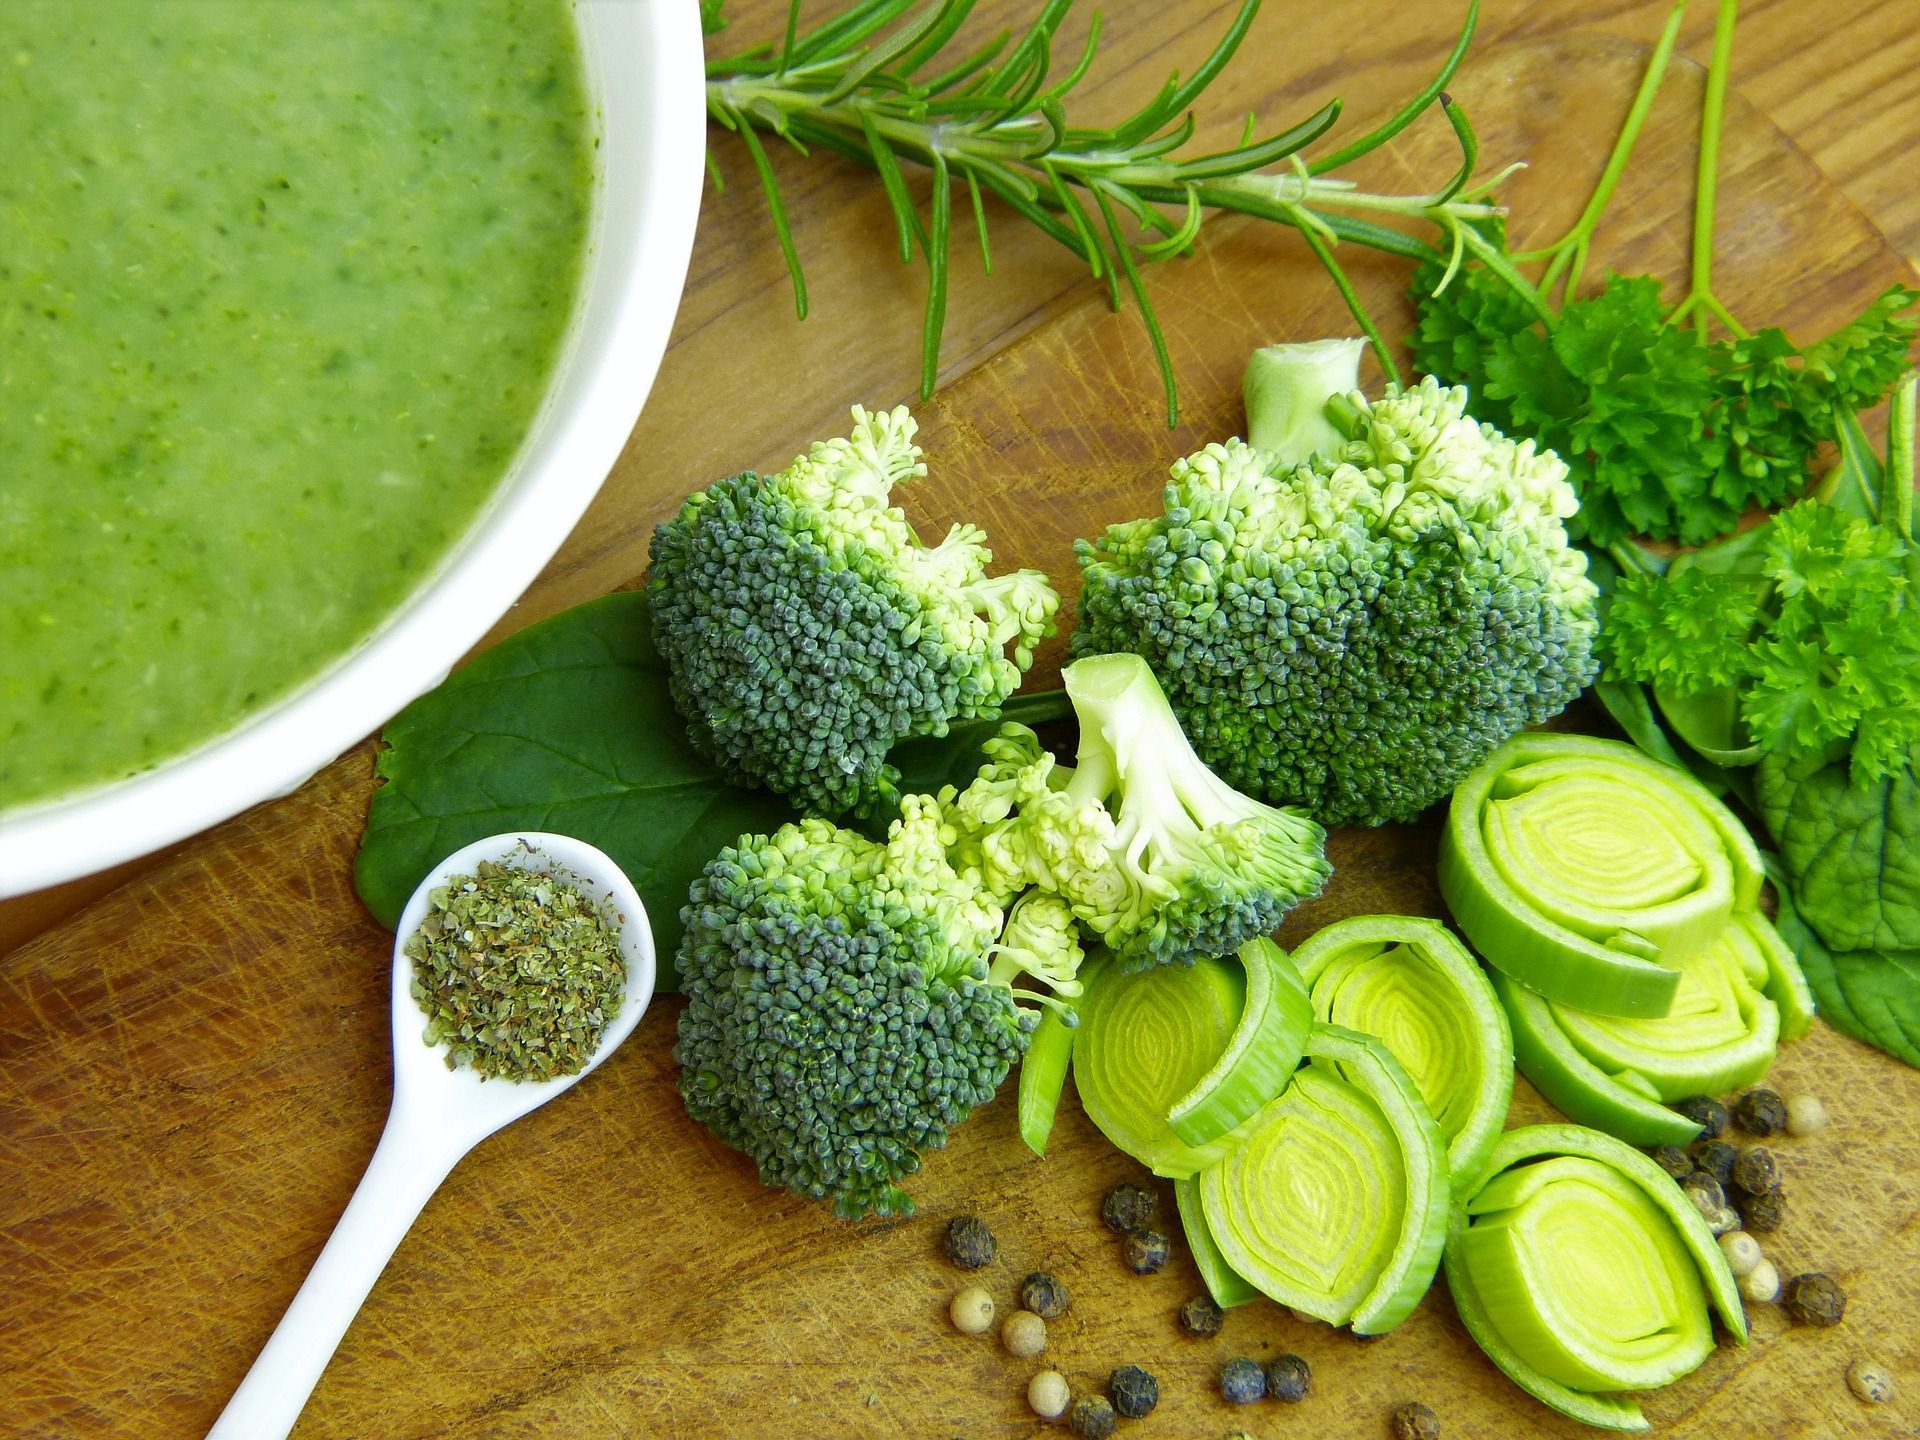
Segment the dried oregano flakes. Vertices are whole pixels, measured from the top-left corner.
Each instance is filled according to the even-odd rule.
[[[403,948],[413,965],[411,993],[429,1020],[422,1037],[429,1046],[445,1045],[448,1068],[469,1067],[483,1077],[536,1080],[577,1073],[590,1061],[610,1020],[618,1014],[625,992],[625,972],[617,930],[581,890],[549,873],[482,860],[472,875],[455,876],[431,892],[428,914]]]

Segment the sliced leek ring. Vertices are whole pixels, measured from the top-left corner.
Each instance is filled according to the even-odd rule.
[[[1448,1168],[1455,1186],[1474,1181],[1505,1121],[1514,1080],[1514,1046],[1505,1014],[1483,969],[1443,923],[1418,916],[1356,916],[1323,929],[1297,949],[1292,960],[1308,983],[1315,1020],[1380,1037],[1412,1078],[1448,1145]]]
[[[1211,1297],[1223,1310],[1243,1305],[1260,1298],[1260,1291],[1231,1269],[1213,1236],[1205,1217],[1198,1176],[1174,1181],[1176,1204],[1193,1261]]]
[[[1546,997],[1596,1013],[1636,1017],[1664,1016],[1679,989],[1678,961],[1719,933],[1733,913],[1755,911],[1764,871],[1754,842],[1730,811],[1690,776],[1623,743],[1570,734],[1529,732],[1513,737],[1467,778],[1455,793],[1440,849],[1440,888],[1463,932],[1490,964]]]
[[[1698,1134],[1698,1125],[1664,1106],[1691,1096],[1720,1094],[1756,1083],[1771,1066],[1789,1013],[1803,1031],[1807,1010],[1796,997],[1806,984],[1790,951],[1763,915],[1737,914],[1714,939],[1677,962],[1680,981],[1672,1010],[1662,1018],[1638,1019],[1594,1014],[1542,998],[1502,975],[1495,986],[1512,1022],[1520,1068],[1543,1094],[1570,1118],[1638,1145],[1683,1144]]]
[[[1175,1135],[1189,1146],[1204,1146],[1235,1129],[1284,1088],[1302,1060],[1314,1017],[1307,987],[1294,962],[1272,941],[1261,937],[1242,946],[1238,953],[1245,975],[1245,1006],[1232,1037],[1216,1062],[1172,1108],[1167,1119]]]
[[[1388,1331],[1410,1313],[1430,1286],[1444,1241],[1449,1196],[1445,1143],[1416,1086],[1382,1040],[1333,1026],[1316,1025],[1306,1047],[1312,1063],[1241,1128],[1233,1151],[1197,1178],[1206,1224],[1227,1266],[1271,1298],[1321,1320],[1369,1334]]]
[[[1659,1387],[1696,1369],[1713,1347],[1711,1312],[1744,1344],[1747,1324],[1732,1274],[1705,1220],[1669,1176],[1647,1157],[1613,1137],[1572,1125],[1539,1125],[1508,1132],[1493,1147],[1487,1179],[1454,1209],[1445,1258],[1448,1283],[1463,1323],[1484,1352],[1517,1384],[1553,1408],[1591,1425],[1624,1431],[1647,1428],[1637,1405],[1614,1392]]]
[[[1164,966],[1127,974],[1111,963],[1098,969],[1078,1001],[1079,1023],[1072,1046],[1072,1074],[1085,1112],[1114,1145],[1160,1175],[1175,1179],[1194,1174],[1221,1159],[1233,1146],[1227,1134],[1192,1146],[1177,1135],[1168,1120],[1170,1110],[1208,1075],[1233,1038],[1246,1007],[1247,971],[1235,961],[1202,958],[1190,966]]]

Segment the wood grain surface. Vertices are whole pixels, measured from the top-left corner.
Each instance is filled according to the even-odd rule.
[[[1198,1283],[1183,1255],[1157,1278],[1128,1275],[1095,1212],[1102,1189],[1135,1173],[1067,1100],[1046,1162],[1024,1152],[1005,1102],[969,1121],[915,1182],[921,1219],[854,1226],[757,1183],[748,1165],[686,1119],[672,1084],[673,1001],[661,1001],[616,1058],[569,1097],[488,1141],[455,1171],[404,1242],[323,1380],[297,1432],[302,1437],[1005,1436],[1037,1431],[1021,1397],[1030,1366],[949,1330],[943,1305],[963,1279],[937,1256],[940,1225],[961,1209],[987,1216],[1002,1242],[986,1280],[1007,1300],[1028,1268],[1050,1267],[1076,1295],[1048,1357],[1080,1387],[1131,1361],[1160,1375],[1164,1401],[1137,1434],[1381,1436],[1395,1402],[1424,1398],[1454,1437],[1580,1434],[1506,1383],[1468,1342],[1439,1286],[1405,1327],[1368,1345],[1263,1304],[1234,1313],[1217,1341],[1183,1339],[1171,1316]],[[388,1100],[387,937],[359,908],[348,874],[372,781],[368,742],[287,799],[260,807],[142,870],[0,962],[0,1435],[172,1437],[203,1434],[297,1287],[371,1154]],[[1183,384],[1184,424],[1169,436],[1136,318],[1111,315],[1069,261],[1007,222],[990,283],[957,265],[945,390],[920,412],[932,472],[909,507],[932,528],[964,516],[986,525],[1003,560],[1070,577],[1069,540],[1148,505],[1171,457],[1237,427],[1237,372],[1251,345],[1344,329],[1337,302],[1291,235],[1221,224],[1196,257],[1152,276]],[[920,278],[886,262],[890,233],[869,179],[830,161],[787,164],[817,315],[797,325],[740,156],[724,153],[740,183],[710,200],[675,346],[621,467],[560,558],[497,633],[634,579],[651,525],[687,490],[725,469],[776,462],[838,423],[847,404],[910,398]],[[1780,1059],[1779,1084],[1822,1093],[1836,1118],[1823,1136],[1782,1146],[1794,1217],[1768,1248],[1784,1270],[1829,1269],[1853,1296],[1844,1327],[1797,1331],[1763,1307],[1753,1339],[1646,1404],[1668,1434],[1709,1436],[1898,1435],[1920,1428],[1920,1075],[1819,1027]],[[1784,135],[1743,99],[1733,108],[1722,187],[1722,291],[1736,311],[1810,331],[1856,310],[1920,250],[1920,217],[1900,149],[1920,138],[1920,55],[1910,4],[1814,6],[1752,4],[1741,33],[1737,87],[1786,119]],[[1488,162],[1532,161],[1511,191],[1525,239],[1557,233],[1587,191],[1664,5],[1492,4],[1477,58],[1456,88],[1480,125]],[[1443,50],[1450,14],[1372,2],[1310,6],[1272,0],[1202,126],[1219,138],[1247,105],[1277,118],[1343,89],[1362,116],[1413,88]],[[1675,274],[1683,262],[1698,73],[1675,76],[1595,254]],[[1290,919],[1283,941],[1346,913],[1439,913],[1430,826],[1338,834],[1329,896]],[[1093,100],[1109,106],[1205,51],[1221,6],[1124,0],[1107,8],[1113,56]],[[1303,1407],[1229,1411],[1211,1389],[1221,1359],[1286,1349],[1311,1360],[1316,1390]],[[1368,178],[1409,186],[1432,174],[1446,138],[1423,126]],[[1851,1398],[1842,1373],[1862,1353],[1891,1364],[1907,1393],[1871,1412]],[[1392,331],[1404,327],[1401,267],[1361,256],[1354,274]],[[762,34],[770,6],[739,6],[739,34]],[[1550,1113],[1522,1084],[1514,1124]],[[1686,32],[1696,53],[1711,15],[1703,4]],[[1021,0],[986,0],[995,16],[1022,14]]]

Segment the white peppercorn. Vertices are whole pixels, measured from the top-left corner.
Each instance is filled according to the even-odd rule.
[[[1071,1402],[1070,1387],[1064,1375],[1054,1370],[1044,1370],[1034,1376],[1028,1386],[1028,1403],[1036,1414],[1045,1419],[1056,1419],[1066,1412]]]
[[[1002,1343],[1008,1352],[1019,1358],[1034,1358],[1045,1352],[1047,1340],[1046,1323],[1040,1316],[1030,1311],[1018,1310],[1008,1316],[1001,1330]]]
[[[978,1286],[969,1286],[958,1292],[950,1303],[950,1317],[956,1329],[965,1334],[982,1334],[992,1327],[995,1314],[995,1303],[988,1290]]]
[[[1774,1263],[1763,1258],[1753,1269],[1740,1279],[1739,1283],[1742,1294],[1749,1301],[1759,1303],[1773,1302],[1780,1294],[1781,1280]]]
[[[1720,1236],[1720,1246],[1732,1273],[1737,1277],[1743,1277],[1749,1274],[1760,1264],[1764,1257],[1759,1242],[1745,1231],[1736,1229]]]
[[[1825,1105],[1816,1095],[1802,1093],[1794,1095],[1786,1101],[1788,1134],[1797,1137],[1813,1134],[1827,1126],[1829,1118]]]

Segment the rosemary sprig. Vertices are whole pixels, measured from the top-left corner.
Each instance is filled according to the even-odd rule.
[[[894,219],[902,262],[924,261],[929,278],[922,347],[922,395],[935,389],[946,307],[955,186],[963,186],[988,274],[989,195],[1079,257],[1105,285],[1116,310],[1130,292],[1141,311],[1165,386],[1170,426],[1178,416],[1173,362],[1141,266],[1191,251],[1210,213],[1236,212],[1298,229],[1330,276],[1393,380],[1398,367],[1334,253],[1343,240],[1418,260],[1444,257],[1435,244],[1389,222],[1432,224],[1450,242],[1454,262],[1486,245],[1477,227],[1504,212],[1485,198],[1497,181],[1474,182],[1477,144],[1467,117],[1443,92],[1464,56],[1477,20],[1478,0],[1471,0],[1458,41],[1432,82],[1383,125],[1316,161],[1304,154],[1338,119],[1339,101],[1263,136],[1253,115],[1234,146],[1205,154],[1185,154],[1196,126],[1190,110],[1233,56],[1252,24],[1260,0],[1246,0],[1209,56],[1185,79],[1176,74],[1125,120],[1102,130],[1074,126],[1066,103],[1091,70],[1102,29],[1098,14],[1072,67],[1057,75],[1052,44],[1074,0],[1047,0],[1025,34],[1004,33],[964,53],[954,41],[976,0],[857,0],[803,32],[799,0],[791,0],[784,37],[708,62],[706,92],[709,118],[741,139],[761,182],[802,318],[809,307],[804,275],[774,170],[757,131],[779,136],[804,155],[819,146],[870,166],[878,173]],[[1439,102],[1461,146],[1461,164],[1445,183],[1419,194],[1373,194],[1331,174],[1385,144]],[[934,183],[925,217],[908,192],[902,162],[926,167]],[[702,0],[709,33],[720,24],[718,0]]]

